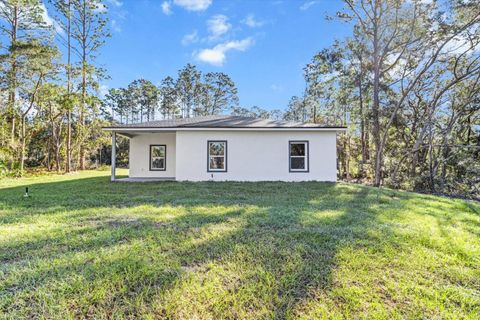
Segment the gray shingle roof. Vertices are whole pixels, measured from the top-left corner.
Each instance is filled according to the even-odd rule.
[[[105,129],[140,128],[334,128],[342,129],[346,127],[327,126],[316,124],[308,123],[273,120],[249,117],[239,116],[211,115],[213,116],[204,116],[188,118],[171,119],[163,120],[132,124],[122,124],[109,127]]]

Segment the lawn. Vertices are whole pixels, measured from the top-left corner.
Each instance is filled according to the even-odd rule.
[[[286,183],[276,182],[254,183],[110,183],[107,171],[88,171],[77,174],[0,180],[0,318],[30,318],[166,318],[170,319],[363,318],[480,318],[480,204],[472,202],[340,183]],[[30,188],[30,198],[23,198],[25,186]]]

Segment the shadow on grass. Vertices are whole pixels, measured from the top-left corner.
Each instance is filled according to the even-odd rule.
[[[15,239],[1,245],[0,262],[0,310],[7,315],[24,310],[26,316],[34,316],[40,306],[56,304],[45,296],[66,300],[51,311],[83,317],[91,314],[105,314],[114,310],[124,316],[140,316],[144,311],[167,317],[175,317],[175,311],[166,307],[151,308],[156,298],[162,300],[168,291],[180,286],[183,278],[189,274],[203,272],[204,265],[214,264],[232,268],[232,264],[246,264],[238,283],[229,289],[233,297],[246,286],[253,286],[253,293],[239,308],[245,310],[263,304],[269,304],[270,316],[281,319],[291,316],[297,306],[309,298],[316,291],[330,291],[334,286],[332,276],[338,262],[336,256],[340,249],[346,247],[367,247],[371,250],[382,250],[376,243],[386,243],[401,250],[405,244],[393,234],[391,228],[377,217],[384,206],[394,206],[397,213],[402,211],[402,203],[388,192],[384,193],[369,188],[338,185],[331,183],[291,183],[273,182],[251,183],[177,183],[173,182],[118,184],[109,183],[108,176],[30,185],[32,198],[22,199],[23,186],[0,189],[0,226],[35,223],[43,219],[50,219],[59,224],[47,233],[24,239]],[[136,215],[128,210],[141,210],[168,207],[173,218],[157,217],[155,213]],[[254,283],[272,281],[267,302],[256,296]],[[235,314],[226,315],[227,310],[212,308],[213,317],[235,317]],[[114,212],[117,208],[128,209],[120,214]],[[274,281],[262,276],[263,272],[272,276]],[[70,290],[63,290],[64,282],[70,285]],[[46,295],[36,295],[35,290]]]

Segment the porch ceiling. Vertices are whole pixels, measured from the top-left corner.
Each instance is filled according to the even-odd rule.
[[[125,137],[130,138],[143,134],[151,134],[156,133],[154,134],[165,133],[173,133],[177,132],[175,130],[157,131],[134,131],[130,130],[126,131],[120,130],[111,130],[113,131],[120,135]]]

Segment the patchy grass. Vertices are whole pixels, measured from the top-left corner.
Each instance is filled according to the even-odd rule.
[[[108,172],[91,171],[72,175],[0,180],[0,318],[165,318],[174,319],[351,318],[480,318],[480,204],[471,202],[344,184],[320,183],[179,183],[172,182],[125,184],[109,182]],[[23,198],[24,187],[29,185],[31,197]]]

